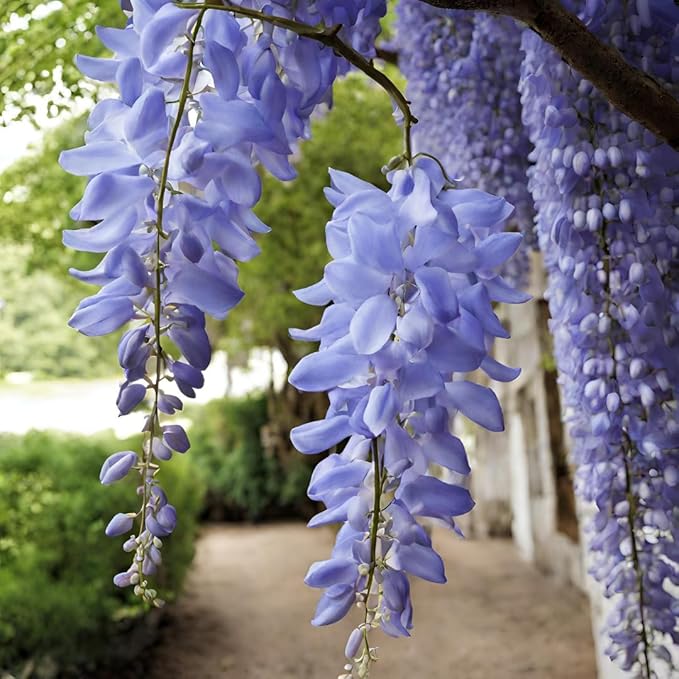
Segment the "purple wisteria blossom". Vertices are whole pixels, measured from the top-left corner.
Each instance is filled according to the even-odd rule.
[[[326,307],[319,325],[307,330],[291,330],[292,338],[319,342],[319,350],[304,357],[292,371],[289,382],[302,391],[327,391],[330,403],[325,419],[300,425],[290,433],[297,450],[312,455],[346,441],[341,453],[333,453],[316,466],[308,490],[310,498],[324,502],[326,509],[310,520],[310,527],[342,522],[330,560],[314,563],[305,578],[308,585],[324,589],[312,623],[323,626],[341,619],[355,603],[364,609],[364,619],[348,640],[346,677],[365,677],[375,656],[367,633],[377,626],[391,636],[408,636],[412,626],[409,575],[440,583],[445,582],[444,565],[419,521],[423,516],[455,529],[455,517],[467,513],[474,504],[466,487],[437,478],[431,465],[438,465],[464,477],[470,470],[464,445],[450,430],[452,416],[458,412],[493,432],[504,428],[501,407],[491,389],[466,379],[463,374],[480,368],[494,379],[512,381],[520,371],[497,363],[487,353],[492,339],[509,336],[493,311],[493,302],[521,302],[527,298],[493,272],[519,248],[521,234],[493,232],[513,210],[505,200],[478,190],[451,190],[436,161],[420,157],[414,166],[389,173],[391,188],[387,193],[346,173],[331,171],[332,185],[325,194],[336,210],[326,228],[326,241],[333,259],[326,267],[321,281],[295,293],[303,302]],[[477,229],[491,234],[479,240]]]
[[[78,278],[101,288],[80,303],[69,324],[86,335],[104,335],[131,323],[119,342],[119,362],[125,373],[116,404],[122,416],[148,403],[142,454],[117,452],[103,464],[101,483],[113,483],[134,469],[140,474],[140,510],[115,515],[106,529],[109,536],[129,533],[135,520],[139,526],[123,547],[135,555],[129,570],[114,577],[118,586],[134,585],[136,594],[155,604],[161,603],[147,578],[157,570],[163,539],[175,529],[178,516],[157,482],[158,462],[189,449],[188,437],[180,425],[162,425],[160,417],[183,409],[182,399],[166,389],[172,381],[183,396],[192,397],[203,384],[202,371],[209,365],[211,350],[205,326],[205,314],[222,320],[241,299],[237,262],[249,260],[260,252],[252,234],[268,231],[251,210],[262,194],[257,163],[284,181],[295,176],[289,158],[296,141],[309,135],[309,117],[320,103],[330,103],[332,83],[348,66],[328,47],[259,20],[237,18],[232,12],[178,7],[169,0],[134,0],[120,4],[129,19],[124,29],[99,27],[98,37],[115,55],[111,58],[78,57],[78,64],[85,76],[117,86],[120,96],[102,100],[91,112],[85,146],[64,152],[59,161],[68,172],[90,178],[81,201],[71,210],[73,219],[97,223],[91,228],[65,231],[64,243],[71,248],[105,255],[93,270],[71,272]],[[243,7],[316,24],[342,25],[342,37],[369,55],[386,5],[380,0],[305,3],[256,1],[239,3]]]
[[[537,210],[539,238],[549,273],[549,298],[558,367],[573,440],[577,492],[597,509],[589,528],[593,574],[613,602],[613,610],[606,623],[610,656],[644,679],[662,675],[660,669],[671,662],[669,646],[679,644],[678,606],[675,594],[679,581],[679,416],[677,409],[679,374],[679,211],[679,155],[618,111],[530,31],[522,38],[525,57],[521,87],[525,121],[535,147],[530,183]],[[660,0],[633,3],[596,1],[568,3],[598,36],[618,48],[633,63],[679,90],[679,71],[676,60],[679,8]]]
[[[533,203],[527,187],[528,156],[531,146],[521,120],[521,101],[517,90],[522,58],[520,49],[521,29],[512,19],[475,12],[438,9],[418,0],[400,0],[397,6],[397,45],[401,69],[408,79],[407,93],[419,122],[414,131],[415,150],[437,156],[460,187],[481,189],[505,198],[516,208],[513,215],[502,227],[524,233],[524,245],[507,264],[505,275],[518,288],[528,284],[529,266],[528,246],[536,244]]]

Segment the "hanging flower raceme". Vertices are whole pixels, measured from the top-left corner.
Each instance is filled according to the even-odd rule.
[[[125,29],[98,28],[99,37],[115,55],[109,59],[79,57],[78,63],[85,76],[117,85],[121,97],[102,100],[91,113],[85,146],[64,152],[59,161],[68,172],[90,178],[81,201],[71,210],[73,219],[97,223],[90,228],[64,232],[66,246],[105,255],[92,271],[72,271],[76,278],[102,287],[78,306],[69,324],[86,335],[104,335],[132,322],[119,343],[119,361],[125,376],[116,402],[122,416],[148,401],[142,452],[116,452],[102,465],[101,482],[109,485],[135,470],[140,475],[140,508],[114,516],[105,530],[109,536],[130,534],[123,548],[134,554],[130,568],[113,579],[118,586],[134,585],[136,594],[157,605],[161,603],[148,581],[159,565],[162,540],[175,529],[177,514],[157,482],[158,463],[190,448],[182,426],[162,423],[161,418],[183,408],[182,398],[168,389],[171,382],[182,395],[192,397],[203,384],[203,374],[212,354],[205,326],[205,314],[222,320],[241,299],[236,262],[251,259],[259,250],[251,234],[268,230],[252,212],[262,190],[255,164],[260,163],[281,180],[295,176],[289,161],[292,144],[307,134],[309,117],[318,104],[329,101],[331,86],[338,72],[346,69],[330,48],[258,20],[243,20],[226,11],[178,6],[166,0],[135,0],[121,5],[129,16]],[[365,48],[377,31],[384,2],[311,3],[302,13],[314,23],[344,21],[343,35],[351,40],[355,22]],[[248,4],[267,13],[274,9],[272,2]]]
[[[644,678],[660,675],[660,668],[671,662],[668,646],[679,643],[678,603],[671,593],[679,584],[679,476],[679,420],[677,410],[679,331],[679,279],[676,274],[679,255],[679,215],[675,208],[679,194],[679,155],[618,111],[534,35],[526,31],[523,44],[526,55],[521,86],[525,119],[535,146],[530,184],[537,208],[540,241],[549,273],[549,296],[556,355],[573,438],[573,458],[577,466],[576,489],[597,511],[589,525],[592,572],[614,604],[605,626],[610,638],[609,655]],[[629,60],[670,84],[679,82],[675,53],[679,10],[664,2],[578,2],[573,5],[592,31],[622,51]]]
[[[517,89],[521,64],[521,28],[511,19],[478,12],[439,9],[417,0],[400,0],[397,9],[397,45],[400,65],[408,80],[407,93],[419,122],[414,131],[415,150],[431,153],[438,157],[460,186],[478,188],[503,197],[515,206],[515,212],[505,227],[524,233],[524,246],[511,261],[511,269],[505,273],[519,287],[526,285],[529,268],[526,246],[535,244],[532,200],[527,187],[528,155],[531,147],[521,120],[521,104]]]
[[[295,294],[307,304],[328,305],[319,324],[308,330],[291,330],[292,338],[320,342],[319,350],[303,358],[290,374],[290,382],[301,391],[328,392],[330,405],[325,419],[295,427],[290,435],[297,450],[307,454],[322,452],[348,439],[341,453],[332,454],[315,467],[308,494],[328,507],[310,521],[311,526],[343,522],[330,560],[312,564],[305,582],[324,590],[313,623],[321,626],[341,619],[355,603],[364,610],[364,618],[348,640],[346,677],[365,677],[376,654],[367,633],[377,626],[391,636],[407,636],[412,625],[409,575],[440,583],[445,582],[444,565],[418,520],[425,516],[455,529],[455,517],[468,512],[474,504],[467,489],[432,476],[430,465],[437,464],[463,476],[471,471],[462,442],[450,433],[451,416],[458,411],[491,431],[503,430],[502,410],[492,390],[465,379],[461,374],[481,368],[492,378],[509,382],[520,372],[495,362],[486,351],[492,337],[509,337],[493,311],[492,302],[522,302],[527,297],[511,288],[500,276],[488,274],[513,255],[522,237],[515,233],[493,233],[479,242],[471,233],[477,229],[491,229],[508,218],[513,210],[503,199],[475,190],[450,190],[436,161],[422,157],[413,168],[391,172],[389,193],[348,174],[331,171],[332,185],[326,195],[336,210],[326,228],[327,246],[333,258],[320,282]]]

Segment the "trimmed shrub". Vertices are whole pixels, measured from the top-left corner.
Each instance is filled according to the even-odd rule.
[[[235,520],[247,519],[252,521],[275,518],[309,516],[311,506],[305,494],[312,468],[304,456],[295,455],[283,461],[265,451],[261,439],[261,429],[267,422],[267,399],[264,394],[242,398],[227,398],[213,401],[188,413],[193,421],[190,431],[193,458],[208,488],[206,514],[209,518]]]
[[[141,618],[145,612],[129,591],[116,588],[112,582],[113,574],[128,567],[130,557],[121,550],[121,539],[108,539],[103,528],[114,513],[133,509],[135,480],[131,478],[105,488],[98,481],[99,466],[112,451],[138,448],[138,442],[120,442],[109,434],[92,437],[33,432],[23,437],[0,436],[0,667],[10,671],[30,659],[40,662],[48,659],[59,667],[90,666],[110,657],[111,641],[121,627],[129,627],[129,618]],[[166,542],[163,550],[164,562],[158,581],[162,597],[171,600],[177,595],[192,558],[197,518],[203,502],[203,485],[188,457],[176,456],[163,469],[163,485],[178,511],[180,522],[176,531]]]

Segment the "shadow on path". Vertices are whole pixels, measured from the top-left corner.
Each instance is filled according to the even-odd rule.
[[[150,659],[150,679],[335,679],[344,665],[343,650],[347,635],[358,619],[357,611],[337,626],[315,629],[309,623],[319,593],[304,586],[302,579],[310,562],[327,557],[334,536],[330,530],[309,530],[301,524],[276,524],[263,526],[209,527],[202,535],[185,594],[169,614],[158,645]],[[434,539],[446,562],[449,583],[443,586],[417,581],[413,588],[415,627],[412,639],[391,640],[380,633],[375,635],[382,658],[373,671],[373,679],[593,679],[596,675],[588,607],[585,597],[572,587],[561,586],[520,561],[510,541],[461,541],[448,534],[435,533]]]

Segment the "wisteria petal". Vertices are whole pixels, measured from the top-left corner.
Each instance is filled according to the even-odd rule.
[[[140,160],[125,144],[119,141],[102,141],[90,143],[81,147],[64,151],[59,155],[59,164],[69,173],[80,176],[89,176],[101,173],[119,170],[139,165]]]
[[[451,404],[463,414],[473,421],[491,431],[498,432],[504,430],[504,420],[499,402],[493,391],[488,388],[469,381],[454,381],[446,384],[445,389]]]
[[[382,294],[370,298],[363,302],[353,316],[350,326],[350,332],[355,349],[360,354],[373,354],[382,348],[390,338],[395,328],[397,316],[396,302],[388,295]]]
[[[332,298],[332,293],[324,280],[322,280],[317,283],[307,287],[293,291],[296,298],[305,303],[316,306],[324,306],[330,302]]]
[[[314,617],[311,622],[315,626],[322,626],[334,623],[343,618],[355,603],[355,595],[352,587],[348,587],[343,590],[341,595],[331,596],[327,593],[324,593],[319,601]]]
[[[109,456],[104,463],[101,469],[99,478],[101,483],[105,485],[109,485],[124,478],[133,466],[137,463],[138,459],[137,455],[132,451],[122,451]]]
[[[193,305],[216,318],[221,319],[225,318],[227,314],[243,297],[243,293],[241,289],[229,281],[198,266],[186,263],[174,276],[172,280],[172,291],[171,301],[178,303],[184,303]]]
[[[388,425],[395,417],[398,411],[398,402],[392,385],[388,383],[372,389],[363,416],[363,420],[368,428],[375,436],[379,436],[386,429]]]
[[[312,587],[318,587],[322,588],[329,587],[336,584],[349,583],[358,576],[356,563],[353,559],[339,560],[331,559],[329,560],[316,562],[311,565],[304,579],[305,584]]]
[[[340,300],[361,303],[370,297],[386,293],[390,280],[390,276],[360,265],[349,259],[331,261],[325,268],[324,278],[329,290]]]
[[[422,296],[422,303],[427,311],[441,323],[445,324],[450,322],[458,316],[458,308],[457,297],[452,287],[448,274],[445,270],[435,267],[423,267],[415,273],[415,280]]]
[[[479,260],[483,268],[493,269],[499,266],[514,254],[519,247],[523,238],[520,233],[511,233],[506,232],[492,234],[481,242],[476,249]]]
[[[122,175],[103,173],[92,179],[87,186],[78,211],[77,219],[85,221],[97,221],[111,216],[120,210],[149,196],[153,190],[155,185],[151,177]]]
[[[69,325],[85,335],[96,336],[107,334],[116,330],[131,319],[134,314],[134,308],[130,299],[123,297],[102,297],[101,299],[87,298],[95,301],[85,306],[82,302],[68,321]]]
[[[398,564],[404,571],[428,581],[442,584],[447,582],[444,565],[442,559],[434,550],[428,547],[414,543],[409,545],[401,545],[398,550]]]
[[[290,374],[288,381],[300,391],[325,391],[349,381],[355,377],[367,373],[369,363],[366,357],[321,352],[317,352],[305,356],[295,367]]]
[[[105,252],[112,249],[124,241],[131,233],[137,222],[137,212],[134,206],[130,208],[118,211],[92,227],[83,229],[64,230],[63,235],[63,243],[68,247],[86,252]]]
[[[474,503],[468,490],[460,486],[446,483],[434,477],[428,476],[420,476],[402,486],[396,496],[407,505],[411,513],[416,515],[442,519],[447,521],[452,517],[461,515],[470,511],[474,505]]]
[[[300,453],[313,454],[328,450],[350,436],[352,432],[348,415],[339,415],[328,419],[306,423],[293,428],[290,433],[291,442]]]

